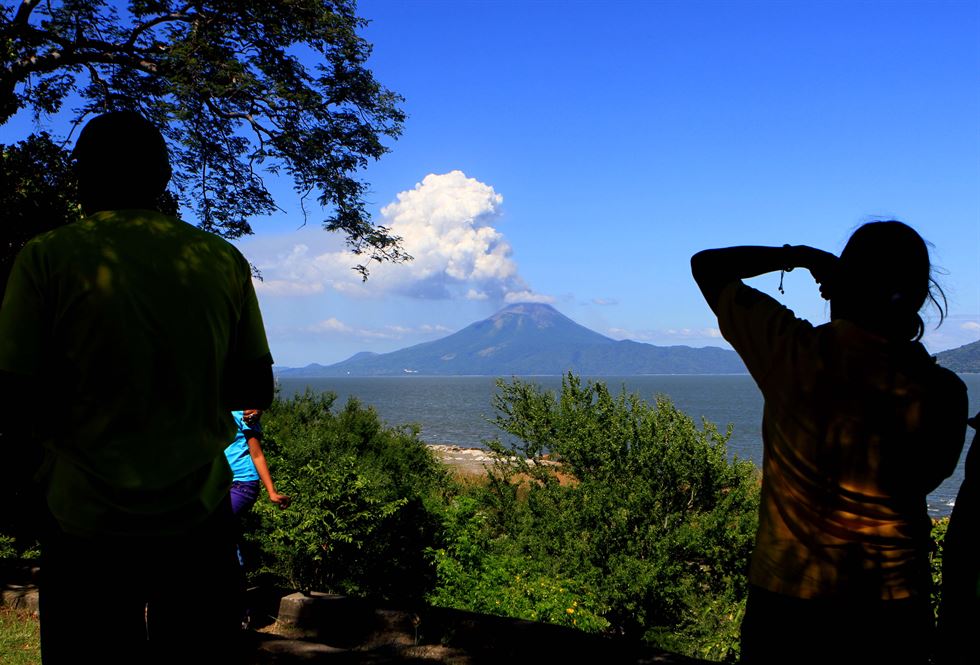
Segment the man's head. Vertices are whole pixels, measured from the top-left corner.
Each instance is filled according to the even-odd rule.
[[[159,197],[165,190],[171,175],[169,156],[165,142],[158,128],[134,111],[117,111],[100,115],[88,122],[81,132],[72,153],[79,184],[79,194],[83,210],[89,214],[100,210],[134,208],[154,208]]]

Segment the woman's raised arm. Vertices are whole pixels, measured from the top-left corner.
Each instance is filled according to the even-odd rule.
[[[716,308],[721,292],[726,285],[734,281],[744,279],[779,270],[789,271],[799,266],[810,271],[814,278],[821,286],[821,295],[829,300],[830,294],[829,287],[838,258],[831,253],[804,245],[779,247],[745,246],[703,250],[694,255],[691,260],[692,273],[707,303],[717,313]]]

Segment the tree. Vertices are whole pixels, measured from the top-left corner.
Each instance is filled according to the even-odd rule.
[[[176,196],[201,227],[230,239],[251,233],[249,219],[278,209],[262,175],[288,174],[302,204],[312,196],[330,211],[322,226],[343,233],[352,252],[368,258],[354,268],[366,278],[370,261],[411,259],[386,227],[373,225],[364,209],[367,186],[356,173],[388,151],[382,139],[399,137],[405,116],[398,106],[402,98],[379,84],[365,65],[372,48],[358,33],[367,23],[356,15],[355,0],[130,0],[127,4],[97,0],[21,1],[17,7],[4,5],[0,14],[0,125],[24,108],[36,116],[58,112],[69,102],[75,127],[91,114],[120,109],[136,110],[161,126],[171,148]]]
[[[0,235],[0,294],[2,294],[14,258],[24,243],[36,234],[49,230],[78,218],[80,213],[75,194],[75,186],[67,164],[67,152],[60,148],[45,132],[13,145],[0,145],[0,207],[3,211],[3,231]]]

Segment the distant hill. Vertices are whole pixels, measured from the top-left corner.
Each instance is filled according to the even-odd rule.
[[[574,322],[549,305],[525,303],[508,306],[487,319],[474,323],[447,337],[384,354],[359,353],[344,361],[328,366],[313,364],[303,368],[277,368],[277,374],[282,377],[429,375],[559,375],[569,371],[587,375],[687,374],[724,374],[745,373],[745,367],[735,352],[717,347],[657,346],[627,340],[619,341],[606,337]]]
[[[980,341],[971,343],[936,354],[936,357],[939,364],[953,371],[963,373],[980,373]]]

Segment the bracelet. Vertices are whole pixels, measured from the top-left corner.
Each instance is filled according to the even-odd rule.
[[[794,266],[786,261],[780,271],[780,279],[778,287],[779,294],[785,294],[783,283],[784,274],[793,270]],[[786,251],[791,249],[791,245],[787,244],[783,244],[784,255]]]

